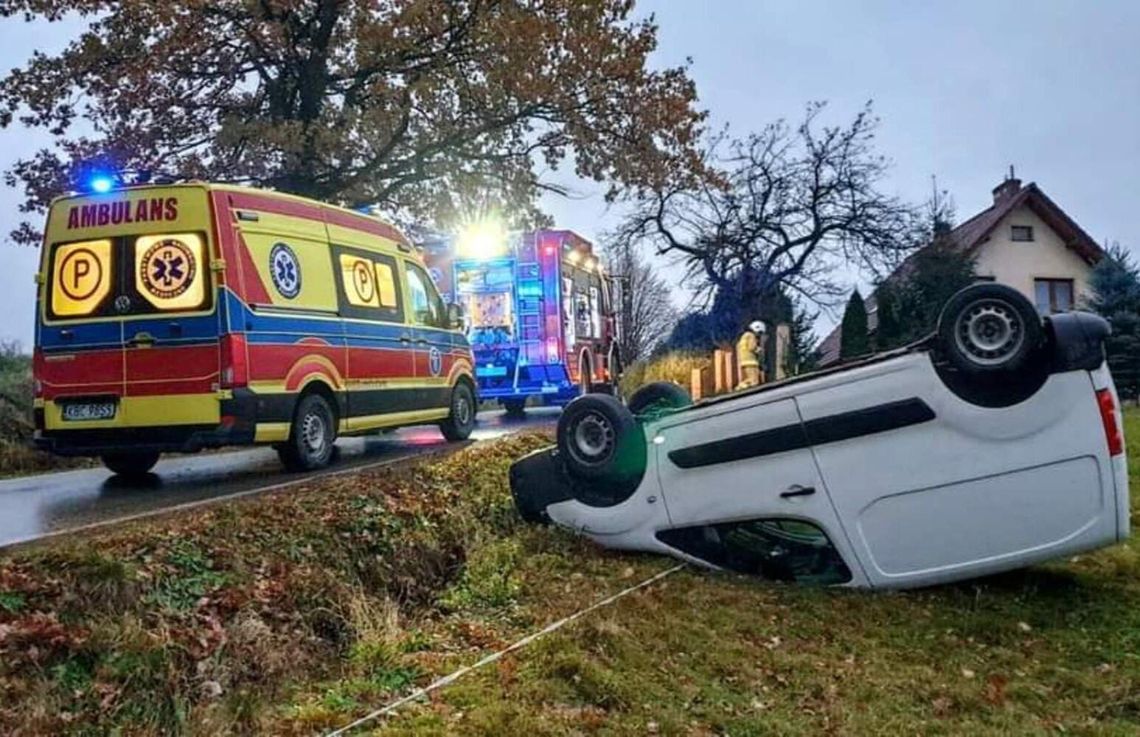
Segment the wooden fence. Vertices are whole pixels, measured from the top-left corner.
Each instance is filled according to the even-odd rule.
[[[694,400],[731,392],[740,387],[743,379],[741,366],[735,348],[720,348],[713,352],[711,365],[692,369],[689,390]],[[789,326],[785,324],[778,324],[773,339],[765,341],[767,350],[774,350],[775,354],[770,361],[761,360],[760,384],[765,382],[768,373],[775,381],[786,377],[785,365],[790,335]],[[767,373],[762,369],[766,365],[770,367]]]

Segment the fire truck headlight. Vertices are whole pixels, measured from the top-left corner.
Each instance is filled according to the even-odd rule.
[[[506,246],[507,236],[502,223],[492,218],[471,223],[464,228],[457,239],[457,251],[466,258],[481,259],[489,259],[503,254]]]

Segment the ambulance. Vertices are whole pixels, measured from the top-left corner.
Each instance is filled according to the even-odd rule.
[[[163,452],[188,452],[228,445],[270,444],[290,470],[312,470],[331,462],[336,437],[410,425],[437,424],[448,441],[464,440],[473,430],[478,399],[471,350],[463,333],[460,307],[444,304],[420,257],[399,230],[373,217],[298,197],[227,185],[191,183],[118,188],[59,198],[50,207],[38,280],[34,364],[36,443],[60,456],[98,456],[111,471],[130,477],[148,473]]]

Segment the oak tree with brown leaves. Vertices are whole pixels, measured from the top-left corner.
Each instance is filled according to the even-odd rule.
[[[610,183],[611,197],[621,188],[653,188],[673,172],[700,169],[695,147],[704,116],[695,106],[695,88],[684,67],[651,70],[647,61],[658,40],[654,20],[633,18],[633,0],[119,0],[0,0],[1,15],[49,23],[74,16],[87,20],[87,28],[59,54],[38,54],[0,81],[0,123],[46,129],[55,145],[20,161],[7,173],[9,184],[26,190],[25,212],[40,212],[52,196],[72,188],[87,166],[106,165],[128,174],[147,171],[157,178],[191,178],[255,184],[349,205],[377,204],[390,211],[447,221],[466,192],[490,188],[510,208],[531,208],[542,188],[556,188],[540,172],[571,162],[577,176]],[[16,236],[27,243],[36,237],[26,224]]]

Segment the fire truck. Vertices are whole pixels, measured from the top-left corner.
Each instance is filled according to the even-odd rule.
[[[427,264],[442,294],[463,307],[465,330],[473,351],[480,400],[497,400],[509,413],[520,414],[532,396],[545,405],[562,405],[585,392],[613,392],[623,367],[617,344],[613,282],[588,240],[569,230],[539,230],[520,233],[497,232],[492,228],[473,228],[461,236],[431,240],[420,244]]]

